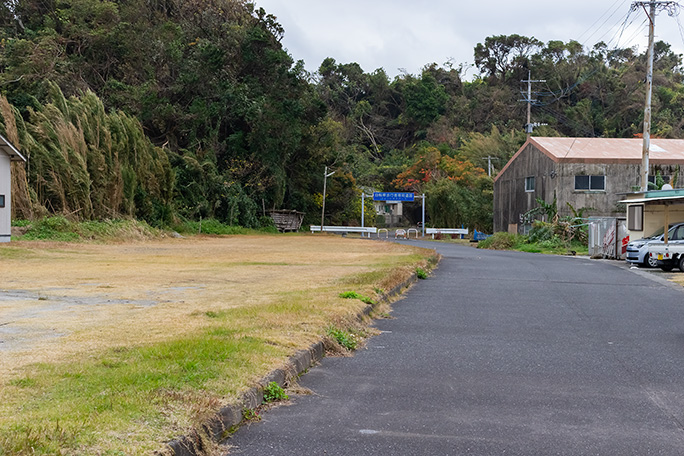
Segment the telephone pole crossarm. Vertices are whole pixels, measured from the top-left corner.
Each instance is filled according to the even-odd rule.
[[[532,100],[532,83],[543,83],[547,80],[531,80],[531,72],[532,71],[528,70],[528,79],[520,81],[527,84],[527,100],[519,100],[527,102],[527,122],[525,126],[525,130],[529,139],[531,134],[534,127],[541,124],[536,125],[531,123],[531,109],[532,103],[537,100]]]

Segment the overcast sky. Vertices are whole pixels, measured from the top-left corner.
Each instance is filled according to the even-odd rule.
[[[575,39],[589,49],[598,41],[608,42],[609,48],[638,46],[641,52],[647,47],[646,13],[642,10],[630,14],[631,0],[575,0],[571,2],[546,0],[485,0],[481,1],[437,0],[254,0],[256,4],[277,17],[286,32],[282,43],[295,60],[304,60],[308,71],[315,72],[325,57],[333,57],[339,63],[357,62],[367,73],[381,67],[392,77],[403,71],[418,75],[422,67],[433,62],[441,65],[450,60],[457,66],[462,63],[473,65],[473,48],[488,36],[517,34],[536,38],[542,41]],[[664,11],[658,14],[656,22],[656,38],[670,43],[674,52],[684,53],[684,42],[679,24],[684,22],[684,14],[672,18]],[[477,72],[473,67],[467,74],[468,80]]]

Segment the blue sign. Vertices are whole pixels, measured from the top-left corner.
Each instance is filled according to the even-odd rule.
[[[373,192],[373,201],[401,201],[410,202],[414,201],[415,194],[411,192]]]

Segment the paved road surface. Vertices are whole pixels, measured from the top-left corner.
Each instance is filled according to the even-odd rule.
[[[648,273],[638,273],[609,262],[511,252],[484,251],[438,243],[436,248],[445,256],[434,276],[417,284],[394,306],[393,319],[379,321],[376,326],[383,332],[352,358],[328,358],[301,379],[301,385],[312,389],[316,395],[296,397],[292,404],[265,413],[262,422],[240,429],[231,441],[230,455],[596,455],[607,456],[684,455],[684,291],[647,278]]]

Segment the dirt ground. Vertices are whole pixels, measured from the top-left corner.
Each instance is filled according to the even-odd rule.
[[[400,247],[389,243],[365,240],[348,240],[333,236],[236,236],[175,239],[111,245],[14,242],[0,247],[0,381],[28,363],[55,361],[76,354],[139,341],[152,342],[193,330],[193,314],[269,302],[283,293],[312,289],[335,283],[340,277],[366,272],[371,259]]]

